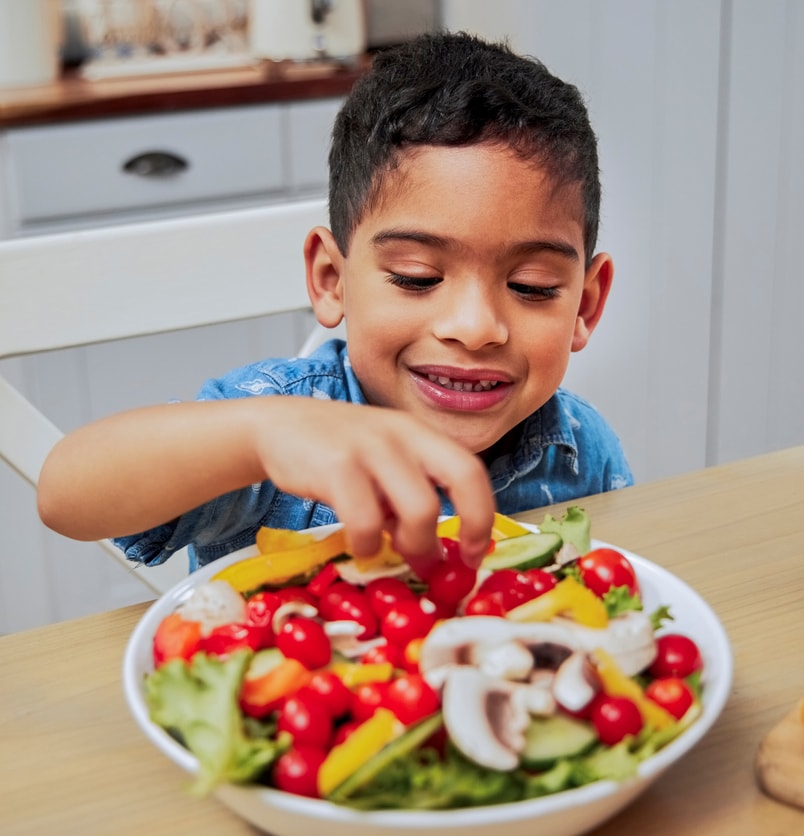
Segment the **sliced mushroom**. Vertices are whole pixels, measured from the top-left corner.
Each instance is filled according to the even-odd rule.
[[[529,715],[542,716],[550,716],[557,711],[558,706],[549,684],[535,680],[517,686],[513,698],[526,710]]]
[[[291,618],[295,616],[300,616],[306,618],[315,618],[318,614],[317,608],[310,604],[302,601],[289,601],[282,604],[277,608],[272,617],[271,626],[274,634],[278,634],[286,622]]]
[[[475,646],[474,652],[470,653],[470,661],[486,674],[493,677],[509,680],[523,680],[528,677],[534,666],[533,654],[521,641],[508,641],[497,644],[484,643]]]
[[[202,635],[208,635],[211,630],[218,626],[233,622],[245,621],[246,605],[244,597],[226,581],[218,580],[201,584],[194,589],[189,597],[176,608],[184,619],[201,623]]]
[[[502,680],[497,680],[472,667],[460,666],[452,669],[445,683],[442,698],[442,708],[445,726],[450,738],[461,752],[474,762],[495,770],[508,771],[515,769],[519,763],[519,754],[525,746],[524,732],[530,716],[521,701],[512,698],[517,686]]]
[[[570,711],[578,711],[588,704],[594,697],[599,689],[599,685],[587,653],[583,651],[575,651],[563,662],[556,672],[552,684],[552,695],[559,704]]]

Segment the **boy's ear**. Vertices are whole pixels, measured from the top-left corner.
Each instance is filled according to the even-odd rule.
[[[586,345],[592,332],[598,323],[603,312],[608,294],[610,290],[614,271],[612,258],[606,253],[599,253],[594,258],[585,274],[583,290],[577,315],[571,348],[573,352],[581,351]]]
[[[343,302],[343,286],[341,275],[343,269],[344,259],[330,230],[319,226],[309,231],[304,246],[307,291],[317,320],[324,327],[335,328],[342,320],[344,315]]]

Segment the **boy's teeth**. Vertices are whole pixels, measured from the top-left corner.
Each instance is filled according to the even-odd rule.
[[[497,381],[482,380],[473,382],[469,381],[457,381],[448,377],[429,374],[428,378],[431,382],[435,382],[444,387],[458,391],[476,392],[489,390],[496,385]]]

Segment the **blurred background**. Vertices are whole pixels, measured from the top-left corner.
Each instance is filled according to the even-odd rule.
[[[793,0],[534,0],[322,3],[219,0],[159,2],[23,0],[53,30],[15,20],[12,38],[8,12],[18,0],[0,0],[0,238],[293,200],[326,193],[326,157],[332,121],[349,85],[375,50],[439,26],[509,40],[516,50],[538,56],[557,74],[581,88],[599,137],[604,196],[599,248],[614,255],[615,283],[605,316],[586,350],[573,356],[565,383],[597,405],[620,434],[640,482],[804,442],[804,330],[801,325],[804,296],[796,248],[804,223],[804,5]],[[0,362],[0,369],[65,430],[122,408],[192,396],[205,379],[260,356],[292,354],[313,326],[310,316],[301,314]],[[140,586],[89,544],[75,544],[44,530],[34,512],[33,491],[4,469],[0,473],[0,633],[142,600]],[[169,178],[130,177],[123,166],[141,153],[168,149],[188,162],[187,168]],[[270,86],[279,79],[298,82],[298,98],[271,99]],[[46,62],[29,60],[43,42],[51,45]],[[34,45],[19,57],[25,30]]]

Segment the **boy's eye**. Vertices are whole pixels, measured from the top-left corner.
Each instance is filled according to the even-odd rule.
[[[442,279],[438,277],[421,277],[405,276],[394,273],[388,275],[387,280],[392,284],[403,289],[415,291],[423,291],[428,290],[440,283]]]
[[[507,285],[510,289],[527,300],[540,301],[556,298],[560,292],[558,287],[552,286],[548,286],[534,285],[511,282]]]

